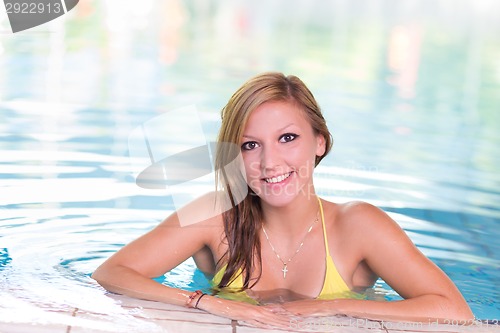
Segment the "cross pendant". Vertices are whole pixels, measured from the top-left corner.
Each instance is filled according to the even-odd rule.
[[[283,267],[282,272],[283,270],[283,277],[285,280],[286,276],[287,271],[288,273],[287,265],[288,264],[284,264]]]

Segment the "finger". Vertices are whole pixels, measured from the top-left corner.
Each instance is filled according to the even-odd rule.
[[[292,313],[280,305],[272,304],[274,305],[266,305],[264,308],[269,311],[276,314],[291,315],[292,315]]]
[[[292,318],[288,316],[277,315],[273,315],[266,318],[265,317],[265,322],[268,326],[272,327],[289,328],[290,328],[290,324]]]
[[[244,323],[247,325],[265,329],[277,329],[275,328],[282,329],[289,329],[290,327],[290,323],[276,323],[262,322],[254,320],[250,321],[245,321]]]
[[[277,328],[275,327],[284,328],[290,328],[290,318],[279,315],[275,315],[269,312],[267,314],[263,312],[253,317],[256,319],[243,319],[242,321],[248,324],[263,328]]]
[[[268,329],[272,327],[276,327],[276,326],[271,325],[268,323],[261,322],[257,320],[248,320],[244,321],[241,321],[239,322],[245,326],[251,326],[260,328],[264,329]]]
[[[266,328],[280,328],[289,329],[291,324],[292,315],[289,313],[276,313],[270,308],[259,307],[256,309],[252,309],[255,311],[247,311],[236,317],[240,323],[244,323],[249,325],[253,325],[257,327]],[[278,310],[277,308],[274,310]]]
[[[296,316],[299,316],[308,315],[310,311],[305,310],[307,309],[301,308],[289,307],[285,306],[284,309],[288,312]]]

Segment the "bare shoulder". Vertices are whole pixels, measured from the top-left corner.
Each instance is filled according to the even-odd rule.
[[[179,208],[161,222],[151,233],[158,236],[160,239],[172,241],[172,237],[176,240],[191,244],[198,244],[198,248],[202,246],[208,246],[212,251],[217,253],[221,252],[220,246],[225,237],[223,218],[222,214],[225,208],[221,203],[220,194],[215,192],[211,192],[200,197]]]
[[[223,227],[223,222],[222,213],[229,209],[224,201],[225,199],[220,192],[211,192],[197,198],[183,206],[178,208],[175,212],[164,220],[160,226],[181,227],[210,227],[212,228]]]
[[[340,228],[347,228],[358,233],[358,235],[369,233],[373,236],[376,234],[391,232],[399,233],[403,231],[398,224],[386,213],[381,209],[369,203],[361,201],[353,201],[337,205],[337,223]]]
[[[337,204],[339,208],[339,213],[341,213],[343,217],[355,215],[371,215],[380,213],[384,213],[381,209],[369,203],[362,201],[351,201],[341,204]]]

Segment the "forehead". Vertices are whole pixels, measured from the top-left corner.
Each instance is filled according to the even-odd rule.
[[[306,126],[311,127],[305,111],[297,104],[289,101],[270,101],[262,104],[254,110],[253,110],[248,119],[245,127],[244,132],[262,129],[270,130],[282,128],[284,124],[288,125],[289,124],[302,127]]]

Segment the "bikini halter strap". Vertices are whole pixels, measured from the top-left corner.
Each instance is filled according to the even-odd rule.
[[[324,241],[326,253],[327,258],[329,256],[330,256],[328,243],[326,229],[324,214],[322,203],[320,198],[318,197],[317,197],[319,205],[319,209],[321,217],[322,224],[324,237]]]

